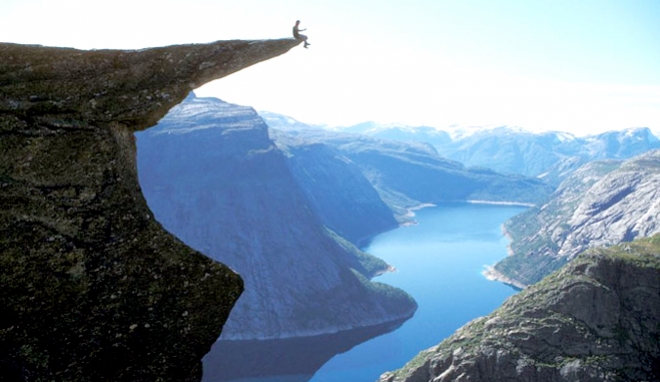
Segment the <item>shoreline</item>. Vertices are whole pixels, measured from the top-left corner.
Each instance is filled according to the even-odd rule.
[[[500,282],[513,288],[519,290],[524,290],[528,286],[516,280],[510,278],[498,271],[492,266],[485,266],[485,269],[481,273],[487,280],[491,281]]]
[[[487,265],[481,274],[488,280],[502,283],[520,291],[526,289],[527,285],[508,277],[495,269],[494,266]],[[420,204],[407,208],[406,213],[403,218],[408,219],[399,223],[399,227],[415,226],[420,223],[413,219],[415,212],[424,208],[437,207],[439,204],[431,203],[420,203]],[[458,203],[477,204],[492,205],[530,207],[536,207],[536,204],[519,202],[503,201],[493,201],[473,199],[471,200],[465,200],[450,202],[448,203]],[[513,239],[507,230],[503,222],[501,228],[502,234],[510,241],[506,248],[508,256],[513,254],[510,244]],[[388,268],[375,274],[373,277],[377,277],[387,273],[396,272],[396,268],[388,264]],[[369,236],[369,241],[380,233]]]
[[[415,216],[415,211],[421,210],[421,209],[433,207],[437,207],[437,205],[433,203],[422,203],[412,207],[409,207],[405,210],[407,211],[405,215],[403,217],[407,218],[411,218]]]
[[[378,277],[387,273],[392,273],[397,272],[397,268],[389,264],[387,264],[388,266],[387,268],[381,271],[376,272],[372,278],[372,279]]]
[[[495,269],[494,264],[493,266],[487,265],[481,273],[487,280],[491,281],[500,282],[513,288],[517,290],[523,290],[528,286],[520,282],[507,276]],[[513,239],[507,229],[505,223],[502,223],[500,228],[504,236],[508,239],[509,243],[506,247],[507,256],[511,256],[514,254],[511,247],[511,243]]]
[[[470,199],[468,200],[458,200],[435,203],[421,203],[415,206],[406,208],[406,213],[401,216],[402,222],[399,223],[399,226],[409,226],[416,225],[419,223],[412,218],[415,216],[415,211],[417,211],[425,208],[436,207],[445,203],[462,203],[473,204],[494,205],[527,207],[528,208],[537,207],[537,204],[511,201],[495,201],[475,199]]]
[[[506,201],[498,201],[478,200],[466,200],[465,203],[475,204],[498,205],[512,206],[531,207],[536,207],[537,205],[533,203],[516,202]]]
[[[408,207],[405,214],[401,217],[403,221],[399,222],[399,227],[415,226],[420,223],[413,219],[416,216],[415,211],[421,210],[421,209],[433,207],[437,207],[437,205],[433,203],[422,203],[412,207]]]

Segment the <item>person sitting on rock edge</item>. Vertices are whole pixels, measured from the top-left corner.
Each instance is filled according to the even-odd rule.
[[[311,44],[307,42],[307,36],[299,33],[300,31],[304,31],[307,29],[299,29],[300,20],[297,20],[293,28],[293,35],[295,39],[303,40],[304,42],[304,48],[306,48]]]

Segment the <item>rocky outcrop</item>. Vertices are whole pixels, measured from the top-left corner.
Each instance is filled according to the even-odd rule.
[[[654,381],[660,380],[660,281],[660,235],[620,245],[607,249],[590,250],[559,271],[511,298],[492,314],[472,321],[436,347],[422,352],[402,369],[382,376],[380,382],[455,382],[470,381],[553,382]]]
[[[289,39],[266,41],[231,41],[130,51],[107,50],[87,51],[0,43],[0,279],[0,304],[3,308],[0,329],[0,375],[6,380],[57,381],[192,381],[201,378],[201,359],[216,339],[231,308],[243,289],[241,279],[226,267],[185,246],[154,221],[138,186],[133,133],[155,124],[173,106],[182,101],[193,88],[285,52],[300,42]]]
[[[495,269],[508,278],[527,285],[538,281],[544,276],[557,269],[587,248],[612,245],[633,240],[638,237],[646,237],[660,232],[660,150],[655,150],[624,162],[610,160],[593,162],[582,167],[563,182],[545,205],[538,209],[534,209],[513,218],[504,225],[512,239],[511,248],[512,254],[495,265]]]
[[[137,134],[140,182],[149,205],[158,220],[187,244],[228,265],[240,273],[245,282],[245,291],[237,303],[223,331],[222,340],[276,339],[319,335],[402,320],[410,317],[417,307],[412,298],[399,289],[369,281],[372,276],[389,268],[385,262],[362,252],[349,242],[324,226],[324,221],[293,176],[285,155],[269,138],[268,127],[252,108],[230,104],[214,98],[191,98],[174,108],[153,128]],[[335,182],[324,191],[341,193],[351,188]],[[320,172],[313,167],[325,165],[310,161],[305,168],[312,173]]]

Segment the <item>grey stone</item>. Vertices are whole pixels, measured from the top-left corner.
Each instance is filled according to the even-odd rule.
[[[564,181],[543,206],[515,217],[505,223],[506,230],[512,238],[511,249],[512,255],[495,265],[495,269],[505,276],[523,285],[534,283],[572,259],[585,250],[593,247],[608,246],[630,241],[639,237],[647,237],[660,232],[660,150],[654,150],[625,161],[599,161],[586,164]]]
[[[284,39],[264,41],[230,41],[129,51],[111,50],[83,51],[72,49],[0,43],[0,258],[0,305],[3,309],[0,330],[0,374],[5,380],[57,381],[192,381],[201,379],[201,359],[219,335],[230,310],[242,291],[242,280],[228,268],[185,246],[154,220],[141,193],[136,173],[134,132],[153,125],[194,88],[258,62],[280,55],[297,45],[299,41]]]

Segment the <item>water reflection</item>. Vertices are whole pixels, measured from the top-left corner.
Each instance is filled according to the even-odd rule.
[[[317,370],[336,355],[347,351],[359,344],[373,338],[398,329],[406,320],[402,320],[388,324],[327,335],[279,340],[249,341],[229,341],[221,340],[216,342],[209,353],[203,359],[204,371],[203,382],[239,381],[244,382],[305,382],[311,379]]]

